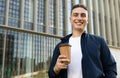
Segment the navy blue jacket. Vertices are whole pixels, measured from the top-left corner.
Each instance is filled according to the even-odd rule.
[[[117,72],[116,67],[116,63],[112,55],[111,54],[109,49],[104,39],[98,36],[92,35],[87,33],[83,33],[81,37],[81,41],[82,57],[83,55],[82,60],[82,70],[83,78],[116,78]],[[71,34],[69,35],[68,35],[63,38],[62,38],[60,43],[55,46],[57,47],[55,47],[53,56],[50,67],[48,72],[49,78],[67,78],[67,69],[62,69],[58,75],[56,74],[55,73],[53,70],[56,63],[57,59],[60,54],[59,47],[60,44],[65,43],[69,43],[69,38],[73,35]]]

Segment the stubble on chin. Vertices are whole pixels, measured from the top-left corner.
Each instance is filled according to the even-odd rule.
[[[81,28],[77,29],[76,30],[80,32],[81,32],[85,31]]]

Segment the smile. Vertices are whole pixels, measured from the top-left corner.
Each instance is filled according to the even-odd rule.
[[[84,23],[82,22],[76,22],[77,25],[82,25]]]

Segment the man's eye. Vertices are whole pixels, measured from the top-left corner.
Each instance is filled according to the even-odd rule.
[[[73,14],[73,16],[78,16],[78,14]]]
[[[86,15],[87,14],[83,13],[82,12],[81,17],[86,17]]]

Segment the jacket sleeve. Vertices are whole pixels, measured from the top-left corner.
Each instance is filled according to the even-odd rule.
[[[101,59],[104,73],[105,74],[105,78],[116,78],[117,74],[117,71],[116,62],[110,51],[108,46],[107,45],[107,44],[103,38],[101,40],[102,45],[101,43],[101,50],[100,48],[101,52]]]
[[[54,69],[54,67],[56,63],[57,59],[60,54],[58,45],[60,44],[56,45],[56,46],[53,52],[53,56],[51,62],[50,67],[48,71],[48,74],[49,78],[59,78],[59,75],[56,74],[53,69]]]

